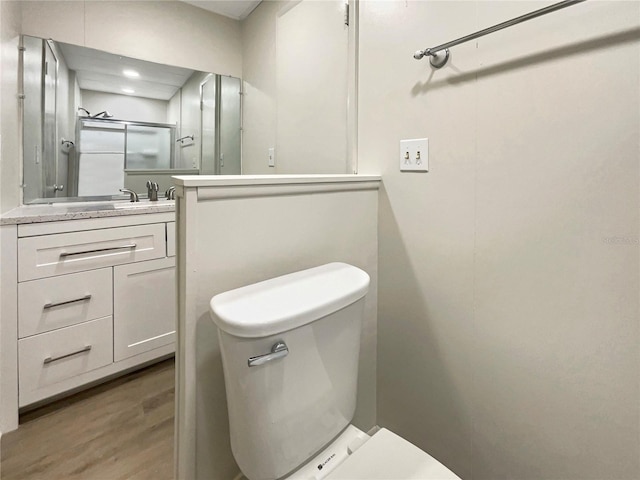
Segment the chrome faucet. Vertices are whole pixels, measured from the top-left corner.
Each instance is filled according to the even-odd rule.
[[[157,182],[153,182],[150,180],[146,182],[146,186],[148,190],[148,197],[150,201],[157,201],[158,199],[158,194],[159,186]]]
[[[139,202],[139,197],[137,193],[136,192],[126,188],[123,188],[119,190],[120,192],[127,193],[130,195],[130,202]]]
[[[176,187],[174,186],[170,186],[165,192],[165,197],[167,200],[171,200],[175,199],[175,191]]]

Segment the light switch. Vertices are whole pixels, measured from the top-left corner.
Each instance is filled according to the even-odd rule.
[[[409,139],[400,141],[400,171],[417,171],[428,172],[428,138],[424,138],[420,139]]]
[[[273,147],[268,149],[268,166],[271,167],[275,167],[275,147],[274,149]]]

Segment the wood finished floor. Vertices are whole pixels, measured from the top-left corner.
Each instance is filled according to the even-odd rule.
[[[1,480],[118,480],[122,479],[155,480],[173,479],[174,383],[174,360],[170,359],[22,415],[19,429],[2,436],[0,474]]]

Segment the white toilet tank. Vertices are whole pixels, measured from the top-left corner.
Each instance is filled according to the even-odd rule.
[[[298,467],[332,440],[350,423],[355,410],[360,337],[364,300],[369,284],[369,276],[358,268],[342,263],[332,263],[233,290],[213,297],[210,304],[212,317],[218,327],[225,380],[230,426],[231,447],[235,458],[244,475],[251,480],[270,480],[280,478]]]

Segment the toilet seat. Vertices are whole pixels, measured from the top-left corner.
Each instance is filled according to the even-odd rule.
[[[287,476],[282,480],[461,480],[455,474],[431,456],[406,440],[385,428],[381,429],[371,437],[354,426],[350,424],[331,444],[292,474]]]
[[[328,475],[325,480],[460,480],[459,477],[431,456],[401,437],[386,429],[382,428]]]

